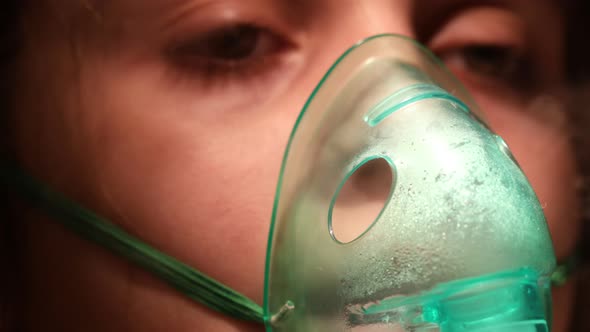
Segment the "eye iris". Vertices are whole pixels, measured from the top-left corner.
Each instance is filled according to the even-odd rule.
[[[240,25],[238,26],[224,28],[214,32],[202,42],[201,51],[202,55],[221,60],[243,60],[253,55],[257,49],[261,32],[259,28],[246,25]]]
[[[483,46],[472,46],[464,49],[465,60],[468,67],[473,69],[482,74],[493,76],[502,77],[510,76],[514,74],[518,71],[520,59],[513,51],[505,47]]]

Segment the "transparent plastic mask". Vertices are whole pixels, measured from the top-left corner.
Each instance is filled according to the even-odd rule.
[[[327,73],[306,104],[293,131],[284,159],[276,196],[267,256],[264,309],[268,331],[424,331],[531,332],[548,331],[550,312],[549,277],[555,266],[554,252],[542,209],[529,183],[504,142],[485,125],[465,90],[426,49],[406,37],[383,35],[367,39],[347,51]],[[369,224],[354,221],[371,215],[377,205],[370,197],[385,197]],[[333,218],[339,207],[338,218],[349,219],[339,236]],[[347,181],[362,181],[362,186],[346,186]],[[360,175],[357,171],[370,164],[369,170]]]

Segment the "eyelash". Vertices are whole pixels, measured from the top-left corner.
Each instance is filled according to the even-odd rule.
[[[229,84],[238,83],[246,86],[256,80],[261,79],[281,65],[281,57],[292,45],[284,38],[274,33],[269,29],[263,28],[253,24],[245,23],[239,23],[215,29],[201,35],[191,40],[181,43],[176,47],[172,48],[169,53],[180,73],[188,77],[196,77],[206,88],[213,88],[217,86],[225,87]],[[246,46],[246,50],[240,50],[239,46]],[[244,45],[244,41],[255,43]],[[227,51],[224,55],[223,51]]]
[[[470,80],[483,81],[521,92],[526,93],[530,91],[534,88],[536,72],[529,55],[511,46],[496,44],[472,44],[461,47],[457,47],[437,54],[452,71],[458,65],[458,69],[468,76]]]
[[[169,52],[182,77],[201,82],[206,89],[218,87],[225,88],[233,84],[248,86],[266,78],[280,67],[283,55],[293,47],[287,39],[269,29],[250,23],[238,23],[211,30],[192,39],[181,43]],[[469,80],[482,81],[521,92],[527,92],[533,88],[535,72],[529,57],[511,46],[497,44],[470,44],[436,53],[451,70],[456,66],[467,75]]]

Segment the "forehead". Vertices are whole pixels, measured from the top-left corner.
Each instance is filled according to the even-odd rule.
[[[375,0],[368,1],[352,0],[44,0],[53,5],[52,11],[62,18],[70,16],[68,33],[75,33],[81,35],[85,42],[94,39],[105,41],[112,40],[124,40],[126,35],[136,41],[151,37],[160,38],[174,37],[175,31],[193,30],[200,26],[210,27],[224,23],[261,23],[251,20],[259,17],[272,18],[274,22],[292,23],[300,27],[311,22],[315,26],[322,29],[324,25],[337,24],[350,15],[362,14],[368,21],[372,21],[372,15],[378,15],[380,21],[403,19],[416,38],[425,43],[424,38],[437,31],[445,21],[464,10],[479,6],[492,6],[505,8],[513,12],[522,19],[533,39],[532,44],[537,44],[544,40],[561,43],[563,39],[562,20],[561,14],[564,3],[552,0]],[[34,23],[48,22],[47,10],[38,9],[35,17],[30,20]],[[98,34],[99,38],[87,38]],[[379,31],[395,33],[399,31]]]
[[[369,2],[361,2],[357,0],[243,0],[239,1],[217,0],[122,0],[118,1],[112,0],[73,0],[80,8],[105,14],[114,12],[125,13],[144,13],[155,12],[161,14],[171,10],[178,11],[204,9],[208,7],[227,6],[245,1],[253,5],[281,6],[311,9],[331,3],[344,7],[356,8],[360,3],[364,6],[385,6],[389,1],[374,0]],[[394,0],[424,12],[436,11],[442,7],[458,7],[474,5],[494,5],[518,9],[527,9],[534,12],[551,10],[556,14],[565,3],[552,0],[439,0],[435,1],[429,0]],[[54,1],[63,5],[63,1],[53,0]]]

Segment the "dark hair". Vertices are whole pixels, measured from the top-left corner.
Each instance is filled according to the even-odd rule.
[[[22,274],[19,244],[17,238],[19,223],[9,221],[17,219],[9,218],[12,213],[11,195],[0,187],[0,210],[2,214],[0,221],[0,260],[3,265],[0,274],[0,331],[19,331],[15,323],[19,320],[17,316],[21,311],[19,310],[21,302],[22,294],[19,294],[20,287],[18,287]],[[0,80],[0,98],[2,110],[7,110],[11,108],[12,82],[14,64],[17,58],[19,35],[19,15],[24,8],[26,0],[4,0],[0,12],[0,72],[2,76]],[[6,118],[11,115],[6,111],[1,111],[0,116],[0,153],[5,157],[8,153],[8,144],[10,128],[7,126],[10,121]]]
[[[566,68],[568,77],[570,96],[568,108],[572,125],[573,135],[573,142],[578,160],[579,169],[583,178],[581,187],[582,225],[582,233],[578,247],[579,258],[578,262],[581,266],[576,275],[578,282],[571,327],[571,331],[590,331],[590,321],[587,316],[590,312],[590,244],[590,196],[590,152],[588,148],[590,144],[590,65],[590,45],[587,41],[587,32],[590,25],[588,21],[590,17],[590,1],[568,1],[566,8]]]

